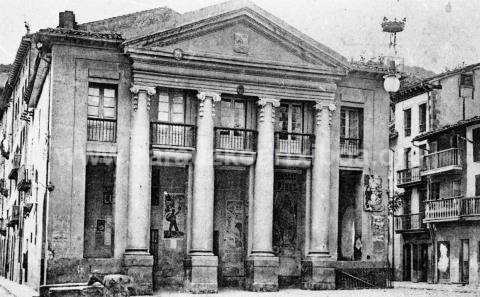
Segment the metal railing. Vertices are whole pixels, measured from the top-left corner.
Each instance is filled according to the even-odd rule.
[[[397,173],[397,186],[406,184],[411,183],[419,182],[421,181],[420,168],[418,165],[417,167],[407,168],[408,169],[398,170]]]
[[[362,143],[362,139],[358,138],[340,138],[340,156],[345,157],[357,157],[361,156]]]
[[[480,216],[480,197],[454,197],[450,198],[435,200],[431,200],[426,202],[426,220],[440,220],[457,219],[461,217],[470,216]]]
[[[312,153],[314,142],[314,135],[305,133],[283,132],[275,132],[275,152],[278,153],[290,154],[305,155],[311,155]]]
[[[255,151],[256,147],[257,131],[249,129],[231,128],[215,127],[215,148],[218,149],[234,150],[239,151]]]
[[[89,141],[112,142],[116,142],[117,130],[117,121],[113,119],[109,119],[87,118],[87,140]]]
[[[13,157],[12,162],[12,166],[8,176],[9,179],[16,179],[17,177],[19,167],[20,167],[22,156],[21,154],[15,154]]]
[[[11,209],[11,212],[8,219],[7,227],[11,227],[17,224],[18,224],[19,220],[20,212],[20,206],[18,205],[13,205]]]
[[[458,148],[452,148],[440,151],[429,154],[423,157],[423,163],[422,170],[424,171],[436,169],[449,166],[462,166],[462,150]]]
[[[166,146],[187,147],[195,147],[195,126],[188,124],[173,123],[161,122],[151,122],[151,145],[162,145]]]
[[[387,268],[353,268],[349,269],[335,269],[335,281],[337,289],[355,289],[378,288],[392,288],[392,273],[391,269]]]
[[[404,231],[417,230],[426,229],[426,224],[422,222],[425,217],[425,213],[416,213],[414,214],[408,214],[396,215],[394,216],[395,228],[396,231]]]

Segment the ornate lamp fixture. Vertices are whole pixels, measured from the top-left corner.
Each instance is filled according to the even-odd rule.
[[[406,22],[406,18],[403,18],[403,20],[398,20],[395,18],[392,20],[384,16],[382,23],[381,22],[382,31],[388,33],[390,38],[389,48],[393,48],[394,54],[394,59],[388,61],[389,73],[384,76],[384,88],[388,93],[397,92],[400,87],[400,76],[397,70],[397,66],[395,62],[397,59],[397,34],[403,31],[405,27]],[[399,0],[396,1],[399,2]]]

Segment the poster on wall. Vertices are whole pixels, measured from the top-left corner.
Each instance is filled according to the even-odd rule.
[[[370,211],[374,212],[383,210],[382,199],[383,194],[382,183],[382,178],[377,175],[364,175],[364,207],[365,211]]]
[[[163,223],[164,239],[179,239],[184,237],[185,231],[186,204],[186,201],[184,193],[170,193],[164,192],[163,197],[164,202]]]
[[[450,265],[449,253],[450,251],[449,242],[443,241],[445,242],[438,242],[437,249],[437,261],[438,277],[439,281],[443,281],[448,282],[450,281]]]
[[[384,216],[380,215],[372,215],[371,227],[372,229],[372,235],[373,251],[376,255],[380,255],[384,252],[385,248],[385,234],[387,231],[387,220]]]

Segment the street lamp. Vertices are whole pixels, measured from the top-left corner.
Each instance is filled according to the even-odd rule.
[[[398,91],[400,87],[400,82],[399,78],[401,77],[399,74],[393,73],[384,76],[384,90],[390,93],[394,93]]]

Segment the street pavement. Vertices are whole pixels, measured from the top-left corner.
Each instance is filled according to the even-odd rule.
[[[275,297],[290,297],[294,296],[303,297],[386,297],[411,297],[431,296],[438,297],[480,297],[480,289],[478,293],[472,292],[438,291],[439,290],[421,289],[395,288],[394,289],[342,290],[316,291],[312,291],[296,289],[283,289],[278,292],[264,293],[257,293],[239,290],[224,289],[219,291],[219,294],[212,294],[200,295],[203,297]],[[193,297],[198,295],[172,291],[160,291],[155,293],[155,296],[159,296],[166,297],[170,296],[175,297]]]

